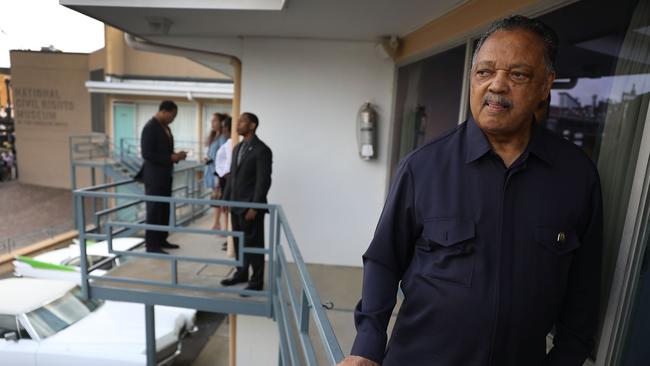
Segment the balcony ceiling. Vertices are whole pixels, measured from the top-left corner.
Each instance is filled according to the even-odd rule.
[[[267,0],[162,0],[156,1],[132,0],[60,0],[61,4],[124,31],[146,39],[165,37],[274,37],[372,41],[387,35],[404,36],[455,8],[469,0]],[[156,23],[167,23],[168,27],[155,27]]]

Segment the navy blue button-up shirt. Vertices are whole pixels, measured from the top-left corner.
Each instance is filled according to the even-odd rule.
[[[403,160],[393,182],[373,239],[364,257],[364,281],[362,297],[355,312],[357,335],[351,354],[365,357],[387,366],[552,366],[580,366],[593,347],[598,315],[602,237],[602,208],[599,178],[595,165],[578,147],[533,123],[530,142],[521,156],[508,168],[492,150],[485,136],[472,118],[451,132],[419,148]],[[396,301],[396,290],[400,282],[404,297],[387,347],[386,328]],[[553,349],[546,354],[546,335],[556,326]]]

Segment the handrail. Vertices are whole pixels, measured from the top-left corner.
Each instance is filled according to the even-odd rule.
[[[175,298],[173,306],[183,306],[179,301],[190,301],[201,306],[214,306],[215,302],[225,304],[219,309],[271,317],[277,322],[280,339],[280,359],[282,365],[298,365],[317,366],[318,362],[309,330],[310,318],[315,322],[317,334],[330,366],[343,359],[343,354],[320,298],[304,261],[284,210],[281,205],[217,200],[205,198],[209,192],[202,189],[202,183],[194,173],[202,169],[204,164],[188,162],[175,168],[174,174],[185,174],[185,179],[181,185],[173,188],[174,192],[184,192],[184,197],[152,196],[127,192],[116,192],[119,187],[132,185],[138,182],[131,178],[108,183],[95,184],[94,170],[91,186],[73,190],[76,224],[79,230],[82,293],[86,296],[96,296],[128,301],[143,302],[150,311],[151,304],[164,303],[162,289],[201,291],[208,293],[237,294],[253,296],[250,300],[221,299],[194,297],[190,300]],[[256,253],[269,256],[268,272],[269,288],[265,291],[258,291],[181,283],[178,279],[178,262],[187,262],[235,266],[242,265],[244,259],[225,259],[114,250],[112,243],[114,237],[132,234],[143,230],[152,230],[210,235],[216,234],[238,238],[239,253]],[[183,226],[197,218],[213,206],[260,209],[269,211],[269,245],[265,248],[244,247],[243,232],[194,228]],[[118,257],[151,258],[168,261],[171,276],[163,281],[140,278],[127,278],[108,275],[97,276],[90,273],[87,259],[86,240],[108,240],[109,252]],[[147,202],[164,202],[170,205],[170,225],[158,225],[148,224],[142,221],[127,222],[119,214]],[[89,134],[70,137],[70,156],[73,163],[73,180],[75,176],[75,152],[73,146],[92,145],[91,141],[98,138],[103,139],[99,144],[110,158],[111,144],[104,134]],[[130,170],[143,160],[137,156],[137,148],[127,147],[128,142],[121,141],[119,161]],[[112,290],[99,283],[110,283],[160,288],[160,290]],[[85,209],[85,200],[91,200],[94,217],[95,227],[86,226]],[[297,279],[292,275],[288,268],[287,254],[291,255],[297,270]],[[100,210],[95,210],[95,200],[118,203],[111,208],[104,204]],[[150,322],[146,322],[147,330],[154,325]],[[154,365],[154,361],[148,358],[148,364]],[[148,337],[154,332],[147,332]]]
[[[301,303],[301,313],[294,314],[296,319],[301,319],[298,323],[302,335],[307,335],[308,323],[304,321],[304,312],[308,311],[307,306],[314,314],[314,319],[320,336],[323,340],[323,344],[330,363],[335,364],[343,359],[343,354],[330,323],[323,309],[321,300],[310,276],[298,247],[293,233],[288,224],[285,213],[281,206],[277,207],[279,219],[278,222],[281,226],[287,238],[287,243],[298,271],[303,288],[302,292],[303,296]],[[303,350],[309,353],[313,353],[313,350]],[[280,255],[284,255],[282,251],[278,251]],[[293,310],[298,308],[292,306]]]
[[[172,208],[182,204],[201,206],[221,206],[262,209],[268,210],[271,224],[269,229],[271,239],[268,248],[248,248],[243,246],[243,232],[183,227],[171,220],[169,225],[157,225],[108,220],[104,225],[104,235],[85,231],[80,232],[82,292],[89,297],[97,281],[159,287],[168,289],[193,290],[227,294],[242,294],[267,299],[268,309],[266,316],[272,317],[276,320],[281,337],[280,357],[284,360],[284,365],[318,365],[313,343],[309,335],[309,316],[313,319],[329,364],[334,365],[344,357],[326,313],[321,304],[320,298],[303,259],[285,213],[281,206],[272,204],[227,201],[187,197],[149,196],[131,193],[111,192],[113,188],[132,183],[133,179],[98,185],[75,190],[73,193],[76,211],[83,211],[83,199],[107,198],[129,200],[140,202],[168,202]],[[136,230],[151,229],[190,233],[229,235],[239,238],[239,253],[259,253],[269,256],[269,289],[265,291],[258,291],[181,283],[178,280],[178,262],[189,262],[238,266],[242,264],[242,255],[238,260],[213,258],[195,257],[115,250],[111,244],[116,230],[125,228]],[[102,276],[91,275],[88,271],[85,241],[91,238],[97,240],[103,239],[109,242],[109,251],[118,257],[125,256],[161,259],[168,262],[172,273],[169,279],[161,281],[139,278],[114,277],[109,274]],[[288,263],[283,246],[285,245],[294,260],[298,275],[297,282],[293,282],[287,267]],[[103,210],[97,213],[116,213],[133,203]],[[293,293],[296,285],[301,286],[300,297]],[[285,237],[284,244],[279,238]],[[303,352],[298,352],[297,347]]]

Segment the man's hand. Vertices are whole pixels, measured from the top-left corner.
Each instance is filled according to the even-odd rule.
[[[336,366],[381,366],[375,362],[359,356],[354,356],[352,355],[347,357]]]
[[[245,214],[245,219],[246,221],[250,221],[254,220],[257,214],[256,210],[251,208],[247,210]]]
[[[187,154],[185,151],[181,151],[177,153],[173,153],[171,156],[171,160],[175,163],[179,161],[184,160],[187,158]]]

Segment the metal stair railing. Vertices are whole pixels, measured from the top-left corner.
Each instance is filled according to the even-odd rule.
[[[73,190],[78,189],[78,169],[87,167],[90,171],[90,185],[95,186],[99,182],[106,184],[110,181],[122,183],[116,186],[136,194],[144,194],[142,186],[132,179],[139,170],[143,162],[139,150],[139,139],[131,138],[122,138],[117,146],[111,143],[107,135],[100,133],[87,133],[89,134],[70,135],[69,144],[71,167],[71,186]],[[178,184],[173,188],[174,196],[202,198],[210,194],[203,186],[198,171],[203,170],[203,165],[193,161],[186,161],[176,165],[174,173],[174,180]],[[141,202],[112,202],[113,208],[108,208],[108,198],[102,198],[101,210],[98,209],[96,200],[92,200],[90,210],[94,216],[92,221],[99,227],[99,220],[107,215],[117,211],[124,213],[124,208],[135,212],[130,213],[137,215],[143,212]],[[79,226],[78,218],[75,214],[75,227]],[[192,208],[192,215],[202,214]],[[184,206],[179,206],[180,210]]]
[[[184,307],[207,311],[253,315],[272,318],[277,322],[280,341],[279,350],[279,366],[317,366],[319,359],[312,336],[317,336],[328,365],[334,365],[343,358],[342,351],[303,259],[285,213],[280,205],[249,203],[193,198],[150,196],[138,194],[111,192],[121,185],[132,184],[133,180],[118,182],[79,189],[73,192],[75,212],[80,219],[78,224],[81,253],[81,285],[84,296],[113,300],[144,303],[147,322],[147,365],[155,365],[155,339],[150,338],[153,333],[152,313],[154,304]],[[224,259],[113,250],[112,238],[133,234],[143,230],[154,230],[209,235],[233,236],[239,239],[239,253],[255,253],[267,256],[268,290],[258,291],[191,284],[179,281],[178,274],[179,263],[187,262],[233,266],[243,265],[242,255],[237,259]],[[196,212],[208,210],[212,206],[223,206],[269,210],[269,245],[264,248],[243,247],[243,232],[197,228],[188,226],[201,215]],[[91,240],[108,240],[109,251],[119,257],[147,258],[167,261],[170,275],[168,280],[160,281],[151,279],[116,277],[109,273],[103,276],[96,276],[90,273],[86,256],[86,241]],[[110,216],[147,201],[154,202],[167,202],[170,206],[170,225],[151,225],[141,221],[131,222],[115,220]],[[96,199],[115,200],[120,199],[128,203],[94,213],[108,217],[102,224],[95,223],[95,227],[87,227],[83,214],[86,200]],[[177,207],[198,207],[183,219],[177,216]],[[298,275],[294,278],[290,270],[287,254],[293,259]],[[186,296],[181,290],[201,291],[206,296]],[[315,323],[316,333],[311,335],[309,328],[310,318]],[[120,285],[147,286],[147,290],[138,290]],[[227,295],[240,294],[252,296],[244,300]],[[199,190],[191,190],[187,192],[197,194]],[[106,283],[118,284],[109,287]],[[224,295],[216,298],[214,294]]]

